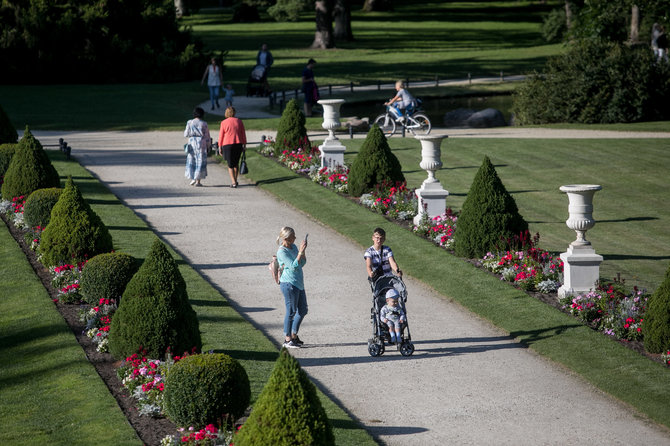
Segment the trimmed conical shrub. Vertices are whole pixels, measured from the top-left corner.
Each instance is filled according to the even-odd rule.
[[[299,107],[296,99],[292,99],[287,104],[283,112],[278,126],[275,144],[278,151],[288,150],[291,151],[301,147],[305,151],[311,150],[311,144],[308,138],[305,123],[305,117]]]
[[[368,133],[366,138],[350,169],[348,179],[349,193],[353,196],[359,196],[374,189],[377,184],[381,184],[385,182],[391,184],[401,183],[405,181],[401,166],[396,156],[392,153],[387,140],[383,133],[376,124],[373,126]]]
[[[32,228],[39,226],[43,228],[48,225],[53,208],[58,201],[63,190],[60,188],[47,188],[45,189],[39,189],[31,193],[26,200],[24,207],[24,219],[26,224]]]
[[[0,177],[4,177],[5,173],[8,168],[12,158],[19,144],[11,143],[6,143],[4,144],[0,144]]]
[[[153,358],[164,358],[168,349],[177,354],[194,349],[199,352],[202,345],[197,317],[189,302],[185,282],[174,259],[161,241],[156,239],[142,265],[127,285],[122,297],[119,307],[113,317],[108,339],[110,352],[117,358],[124,358],[142,349],[146,350],[146,356]]]
[[[645,350],[651,353],[664,353],[670,350],[670,268],[668,268],[663,281],[649,299],[647,310],[644,316],[643,330]]]
[[[335,444],[332,426],[319,400],[315,386],[300,367],[298,361],[283,348],[269,379],[259,396],[248,419],[234,438],[234,445],[241,446],[264,444],[278,446],[303,446],[316,445],[323,446]]]
[[[484,160],[474,179],[463,206],[454,238],[454,250],[456,255],[468,258],[481,257],[509,240],[517,238],[528,229],[528,225],[519,212],[515,201],[505,188],[489,158],[485,156]]]
[[[24,134],[18,145],[5,174],[4,180],[1,191],[3,199],[11,201],[13,197],[26,196],[38,189],[60,186],[59,175],[51,163],[40,143],[31,133],[27,127]]]
[[[126,287],[138,269],[139,265],[135,258],[128,254],[117,252],[100,254],[90,259],[83,270],[80,282],[82,296],[86,302],[93,305],[97,305],[101,299],[114,299],[118,304]]]
[[[0,105],[0,144],[7,143],[16,143],[18,140],[18,134],[16,130],[12,124],[9,118],[2,107]]]
[[[71,263],[84,261],[100,253],[110,252],[113,248],[111,235],[102,221],[83,198],[79,190],[69,176],[62,194],[52,209],[49,223],[42,233],[39,249],[44,265],[48,267],[55,266],[65,263]]]
[[[171,367],[165,381],[164,398],[164,404],[166,415],[178,426],[194,426],[199,429],[209,424],[215,424],[221,419],[223,414],[227,414],[236,419],[242,416],[248,407],[250,400],[250,383],[246,371],[238,361],[225,354],[216,353],[195,355],[185,357]]]

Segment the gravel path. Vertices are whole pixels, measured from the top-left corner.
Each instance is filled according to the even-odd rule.
[[[492,445],[585,444],[670,445],[669,431],[645,420],[623,404],[598,391],[579,377],[515,343],[509,336],[411,278],[406,280],[409,295],[408,310],[416,352],[408,359],[391,350],[378,359],[368,356],[366,342],[369,336],[370,291],[367,284],[362,255],[364,248],[250,184],[243,184],[237,189],[230,189],[227,171],[221,166],[210,165],[204,188],[189,187],[184,175],[183,139],[181,132],[34,132],[43,144],[55,144],[61,136],[73,147],[73,155],[180,253],[197,270],[224,292],[234,306],[279,346],[282,341],[283,297],[267,271],[267,262],[276,249],[275,238],[283,225],[295,227],[298,237],[309,232],[308,262],[305,268],[309,312],[299,333],[307,348],[291,351],[314,381],[365,426],[384,445],[436,445],[453,444]],[[494,129],[489,132],[466,130],[457,137],[515,133],[515,129]],[[560,131],[562,138],[572,134],[584,137],[581,132]],[[261,132],[250,132],[249,140],[259,141]],[[533,129],[528,134],[545,137],[549,134]]]

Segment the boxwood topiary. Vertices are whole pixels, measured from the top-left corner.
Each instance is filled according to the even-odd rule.
[[[171,367],[165,379],[164,398],[164,406],[166,414],[177,426],[192,426],[200,428],[221,419],[224,414],[230,415],[236,419],[242,416],[249,405],[251,392],[249,380],[246,371],[238,361],[225,354],[218,353],[186,356]]]
[[[153,358],[164,358],[167,350],[178,353],[194,349],[199,351],[202,345],[197,317],[189,302],[185,282],[174,259],[160,240],[156,239],[143,263],[126,287],[119,306],[113,318],[108,339],[110,351],[116,358],[123,358],[136,352],[141,348],[147,351],[146,356]]]
[[[56,266],[63,263],[81,262],[101,253],[110,252],[113,248],[111,235],[97,214],[91,209],[70,177],[59,199],[53,208],[49,223],[43,231],[39,248],[42,257],[42,261],[47,267]]]
[[[279,122],[277,132],[275,144],[276,148],[280,152],[284,150],[293,150],[299,148],[305,151],[311,151],[311,144],[308,138],[305,126],[305,117],[299,108],[297,99],[293,99],[288,102]]]
[[[11,143],[6,143],[4,144],[0,144],[0,177],[4,176],[14,154],[19,144]]]
[[[644,316],[643,332],[644,336],[644,346],[647,351],[651,353],[664,353],[670,350],[670,268],[668,268],[663,281],[649,299],[647,309]]]
[[[400,163],[396,157],[391,151],[386,138],[378,126],[374,125],[369,131],[365,140],[350,169],[348,178],[349,192],[352,196],[359,196],[374,189],[375,185],[385,182],[392,184],[401,183],[405,181]]]
[[[454,250],[456,255],[469,258],[481,257],[501,244],[501,240],[510,240],[528,230],[528,225],[519,212],[515,201],[505,188],[489,158],[485,156],[484,160],[474,179],[463,206],[454,238]]]
[[[309,379],[296,360],[283,348],[268,381],[258,398],[249,417],[235,437],[235,446],[270,444],[277,446],[318,445],[322,446],[335,444],[332,426],[320,402],[314,385]]]
[[[83,270],[80,282],[81,292],[84,300],[90,304],[94,305],[99,303],[100,299],[115,299],[118,304],[122,295],[127,285],[137,271],[139,266],[135,258],[128,254],[117,252],[100,254],[90,259]]]
[[[7,143],[16,143],[18,140],[18,135],[16,130],[12,124],[9,118],[2,107],[0,105],[0,144]]]
[[[26,197],[32,192],[38,189],[60,186],[59,175],[51,163],[40,143],[30,132],[28,128],[26,128],[24,135],[19,143],[15,153],[6,171],[1,191],[3,199],[10,200],[14,197],[24,196]]]
[[[47,226],[50,220],[51,213],[62,192],[62,188],[48,188],[44,189],[39,189],[31,193],[26,200],[24,207],[24,217],[26,224],[30,227],[34,227],[39,226],[43,228]]]

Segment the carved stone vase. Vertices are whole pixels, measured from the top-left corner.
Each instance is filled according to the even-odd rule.
[[[321,167],[326,167],[332,170],[338,166],[344,166],[344,154],[346,147],[342,145],[334,133],[334,130],[340,127],[339,112],[341,105],[346,101],[343,99],[325,99],[317,101],[323,108],[323,120],[322,127],[329,132],[329,136],[324,140],[323,144],[319,146],[321,162]]]
[[[449,192],[445,190],[435,176],[435,172],[441,168],[443,164],[441,160],[441,143],[448,135],[418,135],[414,138],[420,141],[422,158],[419,166],[428,173],[428,178],[422,183],[421,188],[416,190],[416,194],[418,199],[418,212],[414,219],[414,223],[418,225],[425,214],[430,218],[444,214],[446,207],[445,200]]]

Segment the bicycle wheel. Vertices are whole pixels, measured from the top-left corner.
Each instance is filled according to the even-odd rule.
[[[396,128],[396,124],[394,118],[389,114],[382,114],[375,119],[374,124],[378,125],[379,127],[387,138],[391,137],[395,132]]]
[[[412,134],[419,135],[426,135],[430,133],[431,129],[431,123],[428,117],[423,114],[417,113],[411,117],[407,127]]]

